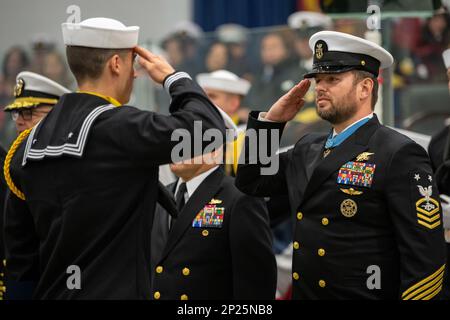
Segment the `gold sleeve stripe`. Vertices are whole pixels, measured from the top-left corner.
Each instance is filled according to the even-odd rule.
[[[403,293],[402,296],[403,299],[408,296],[414,291],[413,295],[424,290],[418,288],[429,282],[434,280],[440,276],[443,272],[445,268],[445,263],[443,266],[439,268],[436,272],[424,279],[412,286]]]
[[[418,214],[418,217],[423,220],[427,222],[431,223],[440,218],[440,215],[439,214],[434,216],[434,217],[429,218],[421,214]]]
[[[405,297],[404,296],[404,300],[409,300],[413,297],[414,297],[413,300],[417,300],[414,296],[423,292],[429,288],[434,285],[443,278],[444,273],[443,271],[440,275],[433,280],[424,285],[418,289],[414,291]]]
[[[437,222],[431,225],[427,223],[420,220],[418,220],[418,223],[430,229],[434,229],[435,228],[441,224],[441,221],[437,221]]]
[[[429,300],[433,298],[435,296],[440,292],[441,292],[442,288],[442,286],[440,286],[436,291],[427,296],[422,299],[425,300]]]
[[[441,278],[437,283],[427,290],[423,292],[417,296],[411,299],[414,300],[420,300],[424,297],[432,293],[437,290],[440,291],[440,287],[441,289],[442,287],[443,278],[441,276]]]

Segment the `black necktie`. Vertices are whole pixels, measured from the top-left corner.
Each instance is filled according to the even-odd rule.
[[[187,190],[186,185],[184,182],[180,184],[176,193],[175,197],[178,213],[176,218],[174,217],[169,217],[169,230],[170,230],[176,221],[176,220],[179,216],[181,211],[183,208],[185,204],[185,194]]]
[[[180,184],[175,198],[176,198],[176,202],[178,211],[179,214],[183,208],[185,204],[185,194],[187,190],[186,185],[184,182]]]

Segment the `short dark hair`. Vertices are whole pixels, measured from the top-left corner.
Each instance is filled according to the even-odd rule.
[[[101,75],[106,63],[113,55],[117,54],[123,57],[130,49],[109,49],[93,48],[77,46],[66,46],[66,52],[67,60],[70,68],[78,83],[85,81],[86,79],[97,80]]]
[[[372,80],[374,84],[373,86],[371,103],[372,109],[373,111],[375,108],[375,106],[378,100],[378,94],[379,86],[378,79],[371,73],[366,71],[358,70],[354,70],[353,73],[355,78],[354,81],[355,84],[367,78],[371,79]]]

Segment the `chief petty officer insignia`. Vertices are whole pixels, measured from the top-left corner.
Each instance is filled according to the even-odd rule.
[[[222,201],[217,199],[212,199],[208,204],[204,206],[202,210],[198,213],[192,223],[192,228],[222,228],[225,210],[225,207],[219,207],[215,206],[222,203]]]
[[[316,59],[320,60],[321,59],[323,58],[324,54],[328,49],[327,48],[327,44],[323,41],[318,41],[316,44],[315,49],[315,53]]]
[[[436,228],[441,225],[440,212],[440,205],[438,201],[432,197],[433,193],[432,183],[432,179],[431,175],[423,173],[415,173],[413,179],[413,186],[415,185],[419,199],[416,201],[415,206],[417,214],[418,222],[420,225],[431,230]]]

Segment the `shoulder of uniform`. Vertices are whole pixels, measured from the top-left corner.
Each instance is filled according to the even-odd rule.
[[[392,151],[394,152],[404,148],[406,146],[410,145],[414,145],[419,147],[423,149],[422,147],[413,140],[407,136],[391,128],[385,126],[381,126],[377,132],[377,135],[380,141],[384,141],[384,148],[388,151]]]

